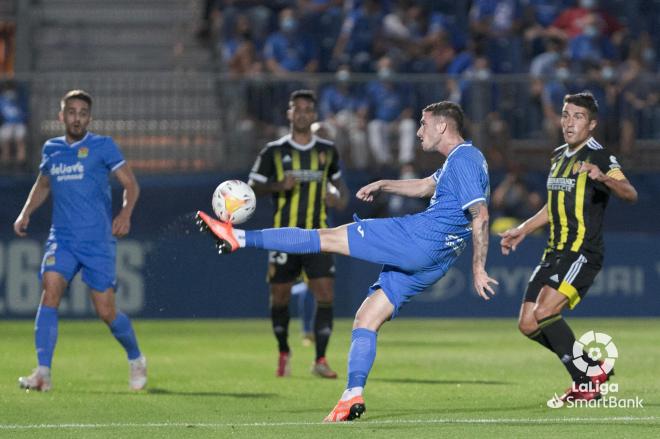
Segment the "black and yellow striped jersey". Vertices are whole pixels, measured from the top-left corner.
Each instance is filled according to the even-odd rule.
[[[625,177],[615,156],[611,154],[594,139],[591,137],[580,147],[570,152],[566,144],[555,149],[552,156],[550,172],[547,181],[547,207],[550,229],[548,249],[558,251],[568,251],[577,252],[583,249],[591,252],[603,254],[602,225],[604,214],[610,195],[610,189],[604,184],[588,177],[588,172],[578,172],[583,162],[595,164],[605,174],[620,181]]]
[[[283,180],[285,175],[290,174],[294,176],[297,182],[292,190],[273,193],[274,212],[273,227],[327,228],[327,212],[325,202],[327,183],[335,181],[341,177],[338,153],[332,141],[313,136],[309,144],[301,145],[292,140],[291,135],[286,135],[280,139],[270,143],[261,151],[252,168],[250,175],[250,180],[260,183],[267,183]]]

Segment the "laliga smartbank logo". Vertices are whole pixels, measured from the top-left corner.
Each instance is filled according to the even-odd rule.
[[[574,342],[572,361],[576,368],[584,373],[587,378],[586,382],[578,383],[573,382],[565,394],[559,397],[556,393],[553,398],[547,401],[547,406],[551,408],[560,408],[564,406],[570,408],[577,407],[600,408],[643,408],[643,400],[637,396],[628,399],[618,398],[615,394],[619,393],[619,385],[608,380],[613,374],[614,363],[618,357],[618,351],[616,346],[609,335],[601,332],[589,331]],[[585,355],[591,360],[591,364],[584,359]]]

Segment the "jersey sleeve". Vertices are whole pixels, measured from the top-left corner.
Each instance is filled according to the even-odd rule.
[[[115,171],[126,163],[122,153],[117,145],[111,137],[107,137],[103,150],[102,157],[104,163],[107,168],[114,172]]]
[[[465,210],[474,203],[481,201],[486,201],[486,195],[483,185],[485,169],[481,163],[473,159],[465,157],[456,157],[455,161],[453,162],[448,176],[450,180],[450,184],[462,209]]]
[[[273,148],[266,147],[258,155],[252,167],[249,177],[250,182],[255,182],[264,184],[273,179],[275,171],[273,160]]]
[[[39,165],[39,169],[42,175],[49,176],[49,167],[48,167],[50,159],[50,155],[47,153],[45,145],[44,146],[42,150],[42,154],[41,161]]]
[[[594,164],[598,166],[601,171],[608,176],[616,180],[622,180],[626,178],[621,169],[621,166],[615,156],[604,150],[602,150],[592,156],[592,160]]]

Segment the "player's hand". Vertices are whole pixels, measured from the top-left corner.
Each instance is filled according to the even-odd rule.
[[[122,211],[114,218],[112,225],[112,234],[117,237],[120,238],[125,236],[129,233],[131,224],[130,223],[130,215]]]
[[[515,251],[520,242],[526,237],[525,233],[523,233],[522,229],[515,227],[498,234],[501,238],[500,247],[501,245],[501,251],[503,255],[509,255],[510,251]]]
[[[373,202],[374,198],[381,190],[383,180],[378,180],[380,181],[373,182],[363,187],[356,192],[356,197],[361,200],[367,202]]]
[[[294,176],[290,174],[285,174],[284,179],[278,182],[280,189],[278,190],[283,191],[288,191],[292,189],[293,189],[297,182]]]
[[[602,182],[607,178],[596,164],[588,163],[583,161],[579,170],[579,173],[588,172],[588,177],[594,180]]]
[[[29,223],[29,215],[21,213],[15,221],[13,225],[14,231],[19,237],[23,237],[27,236],[26,230],[27,230]]]
[[[484,270],[480,270],[479,272],[474,273],[474,287],[477,294],[485,300],[490,300],[490,298],[496,294],[490,284],[499,285],[499,283],[494,279],[490,278]]]
[[[341,195],[337,187],[332,184],[328,182],[327,185],[325,202],[327,207],[335,208],[341,206]]]

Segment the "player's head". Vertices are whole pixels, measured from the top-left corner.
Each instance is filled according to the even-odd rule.
[[[568,144],[572,146],[578,146],[588,139],[595,128],[597,124],[598,106],[597,102],[593,95],[589,92],[582,92],[575,94],[569,94],[564,97],[564,103],[561,116],[561,124],[564,140]]]
[[[437,150],[443,140],[447,140],[459,138],[462,136],[464,117],[463,109],[458,104],[448,101],[441,101],[427,106],[423,110],[419,129],[417,135],[421,141],[423,150],[428,151]]]
[[[316,121],[317,116],[316,111],[316,98],[315,93],[311,90],[297,90],[291,93],[289,101],[289,105],[287,113],[288,120],[290,121],[292,131],[297,132],[310,132],[312,123]]]
[[[74,141],[80,140],[85,136],[88,126],[92,119],[91,117],[92,99],[88,93],[82,90],[71,90],[64,95],[60,103],[61,109],[59,113],[59,119],[64,124],[67,137]]]

